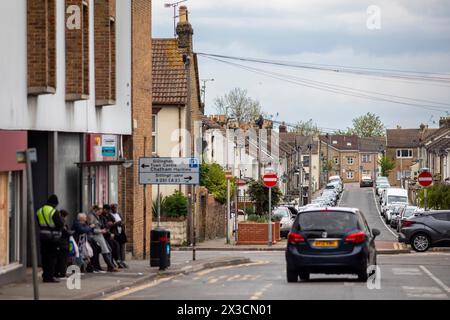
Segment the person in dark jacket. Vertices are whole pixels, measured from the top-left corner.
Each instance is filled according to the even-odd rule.
[[[73,234],[67,225],[66,220],[69,214],[66,210],[60,210],[60,216],[61,222],[63,225],[62,233],[58,248],[57,257],[57,261],[55,273],[55,278],[65,278],[67,271],[67,264],[69,256],[69,248],[70,238]]]
[[[113,224],[110,229],[110,233],[114,234],[114,238],[119,244],[119,258],[118,265],[124,268],[128,268],[128,266],[125,262],[125,245],[127,242],[127,237],[125,232],[125,228],[122,215],[118,211],[118,204],[112,204],[111,207],[110,215],[114,220]]]
[[[40,246],[42,262],[43,276],[43,282],[48,283],[56,283],[60,281],[55,278],[55,269],[57,261],[58,248],[62,230],[64,225],[59,213],[56,209],[59,203],[58,199],[56,195],[51,195],[44,206],[39,209],[36,214],[40,229]]]
[[[111,249],[112,258],[114,263],[120,268],[126,268],[121,262],[120,255],[120,243],[116,240],[115,236],[116,236],[113,232],[115,221],[114,217],[111,213],[111,209],[110,205],[106,204],[103,207],[101,218],[103,223],[106,227],[107,231],[104,235],[106,241]]]

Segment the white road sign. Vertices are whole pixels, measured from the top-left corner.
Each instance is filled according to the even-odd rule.
[[[199,162],[197,158],[141,158],[139,162],[139,178],[140,184],[152,184],[175,185],[198,185],[200,181]]]

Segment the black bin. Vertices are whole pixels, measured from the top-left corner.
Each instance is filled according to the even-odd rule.
[[[159,228],[151,231],[151,242],[150,247],[151,251],[150,258],[150,267],[159,267],[161,271],[170,267],[171,248],[170,241],[170,231],[163,229]]]

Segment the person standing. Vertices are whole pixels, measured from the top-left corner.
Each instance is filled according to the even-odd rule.
[[[55,270],[57,262],[57,258],[59,242],[60,241],[64,224],[61,219],[59,211],[55,209],[59,203],[57,195],[51,195],[44,206],[37,211],[37,218],[40,229],[40,244],[43,274],[43,283],[57,283],[60,281],[55,278]]]
[[[60,238],[57,254],[57,261],[55,273],[55,278],[65,278],[67,271],[67,265],[69,254],[69,246],[70,238],[73,234],[73,231],[69,230],[69,229],[66,223],[66,220],[69,214],[66,210],[60,210],[60,218],[63,225],[61,239]]]
[[[119,264],[124,268],[128,268],[128,266],[125,262],[125,245],[127,242],[127,237],[125,231],[125,227],[124,227],[122,215],[118,211],[118,204],[111,204],[111,210],[110,214],[114,219],[114,223],[111,228],[111,232],[115,235],[115,239],[119,244]]]

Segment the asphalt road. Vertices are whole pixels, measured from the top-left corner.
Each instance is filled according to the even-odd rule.
[[[189,275],[182,275],[141,286],[138,290],[132,289],[117,294],[108,298],[125,300],[134,299],[198,300],[298,300],[321,299],[330,300],[339,299],[348,300],[359,299],[368,300],[387,299],[394,300],[417,299],[450,299],[450,253],[434,253],[391,255],[379,255],[378,262],[380,269],[379,285],[370,290],[366,283],[357,282],[355,276],[312,275],[310,282],[287,283],[285,277],[285,261],[283,252],[251,252],[241,252],[241,254],[251,258],[254,263],[247,265],[226,267],[208,270]],[[230,252],[198,252],[198,258],[203,259],[214,256],[237,254]],[[174,252],[178,255],[183,254],[188,260],[190,253],[186,252]]]
[[[150,283],[107,297],[113,299],[123,299],[212,300],[293,300],[324,299],[328,300],[341,299],[346,300],[361,299],[365,300],[388,299],[450,299],[450,253],[433,253],[390,255],[378,255],[379,274],[376,280],[368,281],[370,285],[356,281],[356,276],[348,275],[332,275],[312,274],[310,282],[286,283],[286,265],[283,251],[241,251],[238,255],[248,257],[252,260],[251,264],[207,270],[193,274],[176,276]],[[348,207],[356,207],[363,211],[371,228],[377,228],[382,233],[377,240],[395,241],[396,237],[382,221],[378,212],[372,188],[361,188],[353,184],[347,186],[339,206]],[[199,260],[212,257],[236,255],[236,252],[218,251],[201,251],[196,253]],[[174,251],[172,255],[177,255],[177,259],[190,259],[191,252]]]
[[[383,221],[377,208],[377,205],[373,188],[360,188],[358,184],[345,184],[345,191],[340,202],[340,207],[350,207],[359,208],[364,214],[369,224],[370,228],[374,228],[379,229],[381,233],[377,240],[390,241],[397,241],[397,237],[396,232],[389,228]]]

